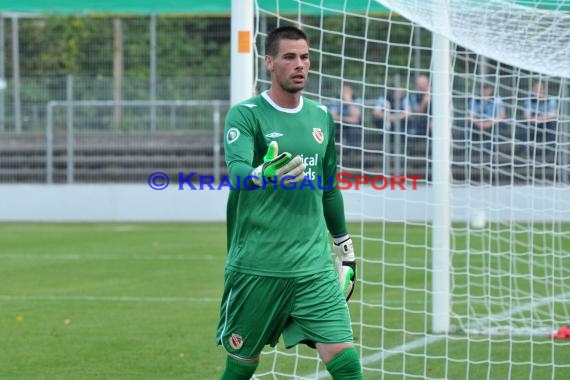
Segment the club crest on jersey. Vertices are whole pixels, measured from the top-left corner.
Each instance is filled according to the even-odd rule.
[[[243,340],[241,336],[237,334],[233,333],[229,339],[230,346],[234,349],[237,350],[241,349],[243,345]]]
[[[316,141],[320,144],[322,144],[324,140],[324,135],[321,129],[319,128],[313,128],[313,130],[312,134]]]
[[[228,144],[230,144],[234,142],[239,138],[240,134],[239,130],[235,128],[230,128],[227,133],[226,138]]]

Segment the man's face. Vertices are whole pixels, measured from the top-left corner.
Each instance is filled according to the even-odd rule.
[[[543,84],[539,82],[532,87],[534,87],[533,89],[534,93],[537,98],[544,98],[545,96],[545,88]]]
[[[415,84],[416,90],[420,92],[429,92],[429,82],[428,78],[422,75],[416,79]]]
[[[274,83],[278,84],[282,90],[291,93],[295,93],[300,91],[304,88],[310,65],[308,44],[304,39],[294,40],[284,39],[280,41],[278,54],[274,57],[267,55],[265,59],[266,66],[269,72],[271,72]]]
[[[345,100],[352,100],[352,87],[350,86],[344,85],[342,91],[342,98]]]

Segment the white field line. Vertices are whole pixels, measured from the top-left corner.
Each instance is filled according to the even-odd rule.
[[[58,302],[62,301],[101,302],[157,302],[161,303],[184,302],[194,302],[201,303],[220,302],[220,298],[212,297],[148,297],[126,296],[99,296],[77,295],[0,295],[0,301],[54,301]]]
[[[209,255],[183,254],[158,254],[154,256],[149,255],[145,256],[135,255],[119,255],[119,256],[95,254],[65,254],[63,253],[59,254],[45,253],[47,254],[11,253],[0,254],[0,259],[15,260],[55,260],[67,261],[80,260],[137,260],[141,261],[158,260],[172,261],[181,260],[199,260],[206,261],[225,260],[225,255],[220,255],[220,257]]]
[[[446,338],[447,334],[443,334],[439,335],[430,335],[396,347],[395,348],[385,349],[385,351],[363,357],[361,360],[363,366],[383,360],[415,349],[427,346],[432,343],[437,342]],[[550,297],[539,300],[536,302],[531,302],[525,305],[519,306],[508,311],[492,315],[484,320],[480,320],[477,324],[481,326],[475,326],[475,329],[483,327],[488,320],[500,320],[511,316],[517,313],[529,310],[557,301],[570,297],[570,291],[554,297]],[[325,370],[317,372],[316,379],[324,379],[331,375]],[[313,379],[313,377],[306,376],[301,377]]]
[[[0,301],[35,301],[65,301],[106,302],[166,302],[200,302],[204,303],[211,302],[220,302],[221,298],[211,297],[162,297],[140,296],[101,296],[79,295],[16,295],[0,294]],[[383,304],[392,307],[401,306],[401,299],[396,299],[392,300],[386,300]],[[411,304],[426,304],[423,302],[408,302]]]

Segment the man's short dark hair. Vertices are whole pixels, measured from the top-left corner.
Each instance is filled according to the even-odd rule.
[[[294,26],[281,26],[271,31],[268,35],[265,42],[265,54],[275,57],[278,53],[279,49],[279,44],[280,40],[284,39],[293,40],[297,40],[302,39],[308,42],[307,34],[300,29]]]

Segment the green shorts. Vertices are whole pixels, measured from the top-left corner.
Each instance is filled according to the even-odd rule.
[[[353,336],[348,308],[339,286],[337,275],[334,270],[296,278],[283,278],[259,276],[225,270],[225,288],[221,304],[220,319],[217,331],[217,343],[222,344],[226,351],[234,356],[245,359],[253,359],[259,356],[264,346],[268,344],[275,347],[281,334],[283,335],[285,346],[289,348],[301,342],[330,343],[353,342]]]

